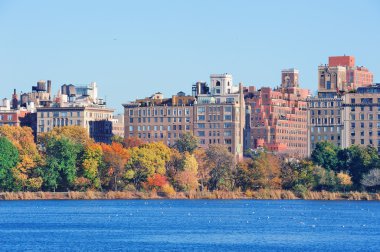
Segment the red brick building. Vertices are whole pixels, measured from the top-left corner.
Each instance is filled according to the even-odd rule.
[[[284,77],[280,88],[272,89],[268,87],[264,87],[256,91],[251,87],[247,88],[245,94],[246,103],[250,108],[251,112],[250,119],[250,139],[247,147],[253,149],[260,147],[264,147],[274,152],[291,154],[293,156],[298,156],[302,157],[307,155],[307,104],[306,99],[309,95],[309,90],[298,88],[298,83],[294,83],[284,82]],[[296,78],[298,80],[298,70]]]

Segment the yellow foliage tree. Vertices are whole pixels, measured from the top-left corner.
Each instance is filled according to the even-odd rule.
[[[17,149],[19,153],[19,157],[20,161],[17,166],[13,170],[13,175],[20,189],[25,190],[29,190],[34,191],[40,189],[42,184],[42,180],[36,173],[35,169],[38,165],[42,163],[42,159],[37,149],[34,139],[32,129],[28,127],[18,127],[5,125],[0,127],[0,136],[3,136],[10,140]]]
[[[346,173],[345,173],[341,171],[342,172],[337,173],[337,176],[339,184],[343,187],[344,191],[345,191],[347,187],[349,187],[353,184],[351,178],[351,176]]]
[[[84,146],[93,143],[93,140],[90,138],[86,129],[82,127],[78,126],[66,126],[62,127],[54,127],[51,131],[43,133],[41,133],[38,137],[38,141],[43,144],[46,143],[48,139],[53,138],[59,139],[63,137],[67,138],[73,141],[74,143],[83,145]]]
[[[183,167],[183,171],[178,172],[175,178],[177,182],[182,189],[186,191],[192,191],[197,189],[199,185],[198,180],[197,174],[198,172],[198,165],[197,161],[194,156],[186,152],[184,155]]]

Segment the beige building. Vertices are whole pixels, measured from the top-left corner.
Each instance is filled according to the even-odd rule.
[[[148,142],[155,141],[162,141],[171,147],[183,132],[191,132],[198,138],[200,147],[206,148],[211,144],[220,144],[225,145],[230,152],[234,154],[236,158],[242,158],[243,154],[243,132],[245,120],[245,107],[244,98],[242,92],[242,86],[238,87],[234,86],[232,82],[232,76],[228,74],[223,74],[219,75],[211,75],[211,83],[209,87],[205,82],[198,82],[193,87],[193,96],[187,96],[182,92],[166,100],[160,92],[144,99],[140,99],[130,103],[124,104],[125,138],[136,137]]]
[[[233,85],[232,75],[228,74],[214,74],[210,76],[210,88],[204,83],[199,82],[192,88],[195,92],[196,100],[194,107],[194,133],[199,139],[201,147],[206,148],[211,144],[220,144],[225,145],[230,152],[234,154],[237,159],[243,158],[243,145],[245,121],[245,104],[242,85],[236,86]]]
[[[310,155],[318,142],[325,141],[329,141],[340,147],[347,147],[353,144],[366,144],[376,139],[364,138],[362,130],[367,126],[373,126],[373,122],[366,121],[354,122],[360,118],[363,118],[363,112],[355,115],[358,102],[355,96],[370,96],[358,93],[369,93],[373,91],[372,87],[368,87],[373,78],[372,73],[363,67],[356,67],[354,57],[352,56],[337,56],[333,57],[329,57],[329,65],[322,65],[318,67],[318,95],[308,99],[308,155]],[[372,106],[363,106],[363,109],[373,109]],[[372,93],[375,99],[378,94]],[[351,103],[351,99],[357,103],[355,104]],[[353,109],[353,111],[347,111]]]
[[[309,156],[310,156],[316,145],[316,143],[323,141],[329,141],[335,144],[336,146],[341,147],[343,146],[344,137],[343,133],[344,129],[343,119],[343,99],[337,96],[330,98],[321,98],[315,97],[307,99],[308,105],[308,136],[308,148],[307,152]]]
[[[37,108],[37,133],[50,132],[54,127],[69,126],[80,126],[87,129],[89,132],[90,126],[90,122],[95,121],[110,121],[112,118],[114,110],[109,108],[94,106],[78,107],[80,106],[73,106],[69,107],[45,107]]]
[[[147,142],[161,141],[169,146],[173,145],[183,132],[193,132],[193,109],[194,97],[190,96],[187,96],[182,92],[169,98],[165,99],[161,93],[157,93],[144,99],[140,99],[127,104],[123,104],[124,108],[124,137],[126,138],[137,137]]]
[[[343,138],[346,139],[343,143],[342,147],[345,148],[354,144],[367,146],[370,145],[380,150],[380,84],[369,87],[362,87],[357,89],[356,93],[349,93],[343,96],[344,105],[343,116],[344,129],[345,129]]]

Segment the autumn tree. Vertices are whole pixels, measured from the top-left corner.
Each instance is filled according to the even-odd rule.
[[[336,174],[338,175],[337,176],[338,182],[341,188],[343,188],[343,191],[346,191],[346,188],[350,188],[348,187],[352,186],[352,181],[350,175],[344,172],[340,172]]]
[[[102,175],[103,180],[103,184],[116,191],[119,189],[119,185],[124,186],[123,178],[125,171],[125,167],[127,163],[130,158],[130,154],[128,150],[124,148],[121,144],[114,142],[111,145],[101,144],[102,149],[103,153],[103,157],[104,167]]]
[[[77,178],[75,182],[76,187],[81,190],[88,189],[97,189],[101,187],[99,171],[102,164],[103,153],[101,145],[95,143],[91,143],[84,147],[81,163],[80,170],[78,171]]]
[[[124,177],[129,181],[133,183],[136,188],[140,188],[142,185],[141,183],[147,181],[147,178],[157,174],[165,175],[167,162],[170,160],[171,152],[170,148],[161,142],[152,142],[135,147],[130,149],[131,156],[126,166],[127,170]]]
[[[278,158],[272,154],[265,151],[263,151],[258,153],[258,154],[253,160],[253,174],[254,182],[258,188],[266,188],[277,189],[281,187],[281,177],[280,179],[281,172],[281,168],[280,163]]]
[[[5,137],[11,141],[13,145],[17,148],[19,155],[19,160],[20,160],[14,170],[15,182],[15,186],[20,189],[24,190],[35,191],[40,189],[42,184],[42,178],[38,174],[38,169],[35,169],[42,165],[43,161],[37,149],[37,147],[34,141],[34,137],[31,128],[27,127],[17,127],[5,125],[0,127],[0,135]]]
[[[225,146],[221,145],[210,145],[206,152],[206,164],[211,168],[210,174],[210,178],[208,184],[210,190],[217,190],[215,189],[224,190],[232,190],[234,187],[234,182],[233,171],[235,167],[235,163],[233,154],[229,152]]]
[[[196,149],[194,152],[194,156],[197,161],[198,165],[198,175],[197,175],[199,182],[201,192],[202,191],[203,191],[207,188],[208,182],[210,178],[211,167],[209,165],[208,167],[207,160],[206,151],[203,149]]]
[[[198,148],[198,139],[192,134],[188,132],[184,132],[176,141],[174,145],[174,146],[179,152],[183,153],[188,152],[191,154]]]
[[[77,144],[83,145],[84,146],[93,142],[94,141],[90,138],[86,129],[82,127],[78,126],[65,126],[63,127],[54,127],[51,131],[43,133],[42,133],[38,136],[38,140],[40,144],[45,145],[50,138],[54,138],[57,139],[62,138],[66,138]]]
[[[177,173],[175,179],[177,182],[181,190],[187,191],[193,191],[197,189],[199,185],[197,176],[198,170],[198,165],[197,161],[194,156],[187,152],[184,154],[183,161],[183,166],[182,170]]]
[[[15,188],[14,181],[15,183],[14,172],[15,166],[18,164],[19,160],[19,156],[17,148],[6,138],[4,137],[0,137],[0,190],[5,191],[13,191]]]
[[[137,137],[127,137],[129,138],[125,138],[122,143],[124,147],[125,148],[129,148],[138,147],[144,144],[144,141],[141,139]]]

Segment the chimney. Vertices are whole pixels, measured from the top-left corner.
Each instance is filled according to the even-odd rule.
[[[51,94],[51,80],[47,80],[47,93]]]
[[[17,96],[16,89],[14,89],[14,92],[12,96],[12,109],[17,110],[18,106],[18,100]]]

